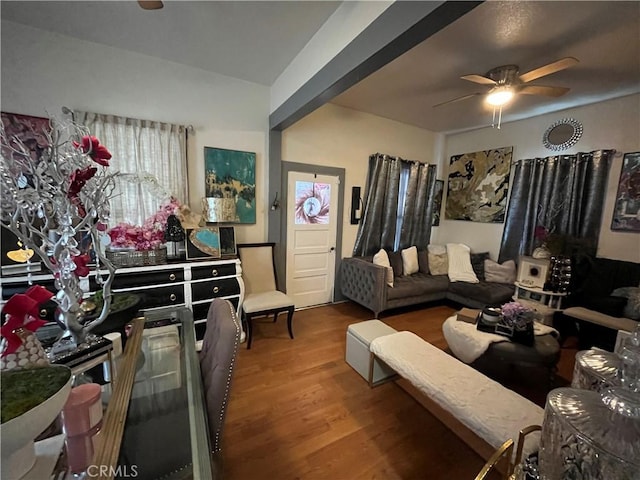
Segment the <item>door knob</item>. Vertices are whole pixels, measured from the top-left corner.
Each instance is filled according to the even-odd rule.
[[[335,247],[331,247],[329,251],[330,252],[331,252],[335,251]]]

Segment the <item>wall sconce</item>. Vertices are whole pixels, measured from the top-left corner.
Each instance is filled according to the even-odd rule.
[[[278,192],[276,192],[274,200],[271,205],[271,210],[274,211],[278,209],[280,205],[280,203],[278,199]]]
[[[351,209],[351,213],[350,224],[354,225],[358,224],[361,218],[361,213],[360,211],[362,207],[362,200],[360,196],[361,187],[357,186],[352,187]]]

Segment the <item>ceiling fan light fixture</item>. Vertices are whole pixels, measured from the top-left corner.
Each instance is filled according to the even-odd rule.
[[[486,102],[490,105],[495,107],[499,106],[503,106],[508,103],[512,100],[514,96],[514,92],[512,88],[508,86],[500,86],[492,89],[486,97]]]

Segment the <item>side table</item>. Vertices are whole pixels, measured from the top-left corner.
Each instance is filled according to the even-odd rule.
[[[537,287],[526,286],[518,282],[514,282],[515,290],[513,300],[518,302],[527,307],[534,310],[542,316],[540,322],[549,326],[553,326],[553,316],[555,312],[562,311],[562,303],[568,294],[565,292],[553,292]]]

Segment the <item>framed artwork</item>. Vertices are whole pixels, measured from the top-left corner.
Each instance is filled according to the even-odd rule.
[[[331,189],[331,184],[297,180],[295,186],[295,216],[294,221],[296,225],[309,224],[329,224],[331,211],[330,207]]]
[[[640,152],[625,153],[623,160],[618,186],[611,228],[613,230],[632,232],[640,232]]]
[[[203,214],[206,222],[235,223],[251,224],[256,223],[255,175],[256,163],[256,153],[209,147],[204,147],[205,173],[205,198],[203,202]]]
[[[440,216],[441,212],[444,182],[443,180],[435,180],[435,189],[434,194],[433,207],[432,226],[439,226],[440,222]]]
[[[220,234],[218,227],[200,227],[202,228],[186,229],[186,257],[188,260],[209,259],[213,259],[220,258],[221,254]]]
[[[34,162],[38,162],[48,145],[48,140],[45,133],[51,130],[50,122],[48,118],[40,117],[4,112],[0,112],[1,121],[4,127],[7,138],[18,138],[31,152],[31,156]]]
[[[495,149],[452,156],[450,160],[445,218],[450,219],[489,223],[500,223],[504,222],[513,147],[503,147]]]
[[[237,255],[235,236],[235,228],[231,226],[219,226],[220,246],[220,251],[222,256]]]
[[[549,270],[550,263],[549,259],[538,259],[521,255],[517,275],[517,282],[526,287],[533,287],[542,289],[546,281]]]

